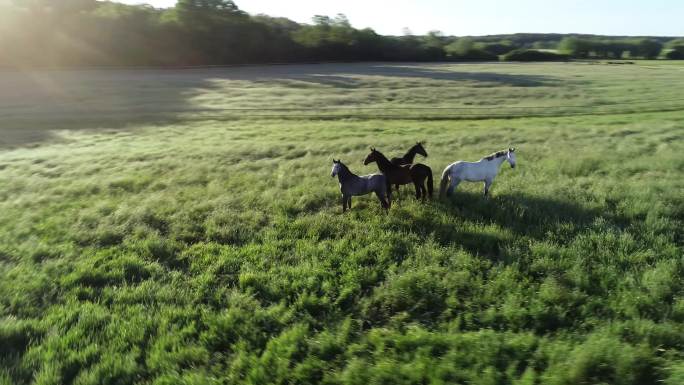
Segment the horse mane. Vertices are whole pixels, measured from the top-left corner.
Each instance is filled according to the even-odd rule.
[[[416,143],[405,153],[404,158],[405,159],[411,157],[411,155],[415,156],[417,149],[420,144],[421,143]]]
[[[508,152],[507,150],[503,150],[491,154],[482,158],[487,160],[490,161],[496,158],[503,157],[501,156],[506,156]]]
[[[342,167],[342,171],[347,175],[354,175],[346,165],[341,160],[337,163]]]
[[[383,154],[379,151],[375,149],[373,149],[374,153],[375,151],[379,157],[378,161],[383,161],[386,165],[393,166],[394,166],[388,158]],[[378,163],[379,165],[379,162]]]

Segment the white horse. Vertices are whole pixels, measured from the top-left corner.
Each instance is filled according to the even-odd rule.
[[[500,151],[485,157],[476,162],[458,161],[447,166],[442,173],[440,188],[440,196],[443,197],[446,189],[446,195],[450,196],[461,181],[467,181],[471,182],[484,181],[484,196],[487,197],[491,185],[499,170],[501,165],[504,161],[508,161],[512,168],[516,167],[515,148],[510,148],[507,150]],[[449,186],[447,190],[447,183]]]

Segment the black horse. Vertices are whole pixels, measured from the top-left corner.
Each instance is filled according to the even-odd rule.
[[[423,142],[418,142],[410,148],[404,156],[400,157],[395,157],[391,159],[391,162],[396,165],[413,164],[415,156],[419,154],[425,157],[429,157],[427,153],[423,146]]]
[[[429,157],[427,153],[423,146],[423,142],[418,142],[410,148],[404,156],[400,157],[395,157],[391,159],[391,163],[398,166],[405,165],[409,165],[413,164],[415,156],[419,154],[425,157]],[[399,192],[399,184],[395,184],[397,192]]]
[[[391,200],[391,185],[399,185],[413,183],[415,187],[416,195],[417,199],[431,198],[433,191],[433,177],[431,169],[427,166],[419,163],[415,164],[401,165],[399,166],[395,165],[380,152],[372,147],[370,152],[364,161],[364,165],[374,162],[377,164],[379,170],[385,175],[388,188],[388,200]]]

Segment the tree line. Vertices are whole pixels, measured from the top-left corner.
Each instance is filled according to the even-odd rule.
[[[585,39],[574,37],[566,37],[559,43],[559,50],[568,54],[576,58],[595,58],[620,59],[625,57],[651,59],[655,59],[659,57],[664,47],[662,42],[650,38],[632,39]]]
[[[21,67],[40,66],[180,66],[283,62],[339,61],[426,61],[560,60],[568,58],[658,58],[663,51],[669,59],[684,59],[684,43],[683,39],[649,38],[640,39],[569,36],[550,34],[523,34],[477,37],[448,37],[436,31],[418,37],[407,31],[403,36],[383,36],[370,29],[354,29],[345,16],[315,16],[310,24],[300,24],[288,19],[263,15],[250,15],[244,12],[231,0],[179,0],[173,8],[159,9],[142,5],[136,6],[97,0],[0,0],[0,65]]]

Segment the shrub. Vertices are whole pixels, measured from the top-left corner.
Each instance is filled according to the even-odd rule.
[[[444,47],[444,51],[447,53],[447,57],[449,60],[462,61],[498,61],[498,56],[483,49],[476,47],[472,39],[466,38],[461,38]]]
[[[502,55],[513,51],[516,47],[509,43],[479,43],[475,46],[484,51],[493,55]]]
[[[462,53],[452,53],[447,56],[449,60],[460,61],[497,61],[499,60],[498,56],[483,50],[474,48]]]
[[[569,55],[555,53],[546,51],[530,50],[521,49],[513,51],[503,56],[501,60],[508,61],[519,61],[523,62],[542,61],[564,61],[569,59]]]
[[[681,46],[676,46],[670,51],[666,54],[666,58],[668,59],[675,60],[684,60],[684,45],[679,45]]]

